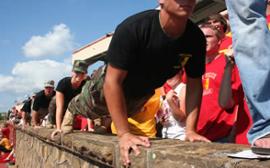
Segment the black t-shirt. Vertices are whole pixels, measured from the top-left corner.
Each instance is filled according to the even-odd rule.
[[[33,110],[37,111],[41,108],[48,108],[50,102],[52,98],[55,94],[55,91],[52,92],[54,93],[50,96],[49,97],[45,96],[44,90],[41,91],[37,93],[35,98],[34,101],[33,106]]]
[[[176,39],[170,38],[164,33],[160,25],[159,18],[159,10],[149,10],[130,17],[124,21],[117,27],[110,44],[107,56],[105,58],[107,63],[115,67],[129,71],[124,81],[124,91],[126,95],[136,97],[151,93],[157,88],[163,85],[167,79],[171,78],[180,70],[181,66],[180,67],[184,55],[191,55],[191,56],[185,66],[185,70],[188,76],[194,78],[201,77],[205,70],[205,64],[206,42],[205,38],[202,32],[192,21],[188,20],[186,29],[182,36]]]
[[[85,81],[82,82],[80,86],[81,87],[75,88],[73,88],[71,82],[71,77],[66,77],[62,79],[61,79],[58,84],[56,88],[56,91],[61,92],[64,96],[64,106],[65,110],[67,108],[69,103],[73,97],[74,97],[80,93],[82,88],[85,83]]]
[[[22,106],[21,110],[27,113],[31,113],[31,109],[32,99],[29,99],[25,101],[23,107]]]

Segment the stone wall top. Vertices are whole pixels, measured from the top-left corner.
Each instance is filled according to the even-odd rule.
[[[261,161],[259,160],[235,159],[227,157],[226,153],[234,153],[249,148],[248,146],[232,144],[206,143],[198,143],[182,142],[178,140],[162,139],[151,139],[151,148],[140,148],[142,153],[138,156],[136,158],[132,152],[130,156],[132,161],[131,167],[159,168],[171,168],[175,167],[188,168],[194,167],[213,168],[221,167],[228,168],[254,168],[256,167],[261,168],[270,167],[270,160],[265,160]],[[90,162],[98,167],[121,167],[119,153],[117,138],[116,136],[108,135],[102,135],[91,133],[75,131],[75,132],[64,136],[60,136],[54,141],[50,139],[50,135],[53,130],[44,128],[37,129],[31,128],[23,129],[17,128],[17,132],[29,135],[45,143],[70,153],[79,157],[87,162]]]

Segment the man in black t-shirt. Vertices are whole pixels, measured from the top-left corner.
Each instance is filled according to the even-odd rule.
[[[53,125],[56,120],[56,129],[58,129],[54,132],[60,132],[62,120],[67,108],[69,103],[73,97],[74,97],[80,93],[87,77],[87,73],[88,65],[86,61],[80,60],[75,60],[73,64],[72,72],[72,76],[70,77],[66,77],[60,80],[56,88],[56,116],[55,115],[54,116],[55,112],[54,110],[50,110],[50,118],[52,118],[57,117],[54,119],[50,119],[50,121]],[[53,106],[49,108],[53,108]],[[54,135],[55,133],[51,134]]]
[[[54,81],[52,80],[48,80],[50,81],[45,82],[44,86],[44,90],[41,91],[37,93],[33,104],[33,110],[31,116],[32,114],[32,123],[34,127],[39,127],[41,123],[41,122],[48,113],[48,107],[50,102],[52,98],[55,94],[54,87]]]
[[[205,70],[205,55],[206,43],[204,35],[201,31],[192,21],[188,19],[192,12],[196,2],[195,0],[183,0],[179,1],[171,0],[159,0],[161,10],[151,10],[139,13],[128,18],[117,27],[113,36],[106,58],[107,65],[98,69],[92,80],[86,83],[82,90],[82,94],[71,101],[62,123],[61,129],[66,130],[71,129],[71,125],[74,114],[79,113],[86,115],[92,119],[102,116],[110,114],[116,127],[119,139],[120,155],[123,162],[126,165],[130,163],[128,155],[130,149],[134,150],[136,156],[139,154],[138,144],[149,148],[150,144],[148,137],[139,136],[132,134],[129,129],[127,117],[135,114],[142,108],[144,104],[153,94],[155,89],[162,86],[166,80],[174,76],[184,66],[187,77],[187,92],[186,100],[187,104],[186,109],[187,116],[186,125],[186,139],[190,141],[210,141],[204,137],[199,135],[195,131],[198,113],[199,113],[202,94],[202,83],[201,78]]]
[[[145,97],[149,94],[153,93],[154,89],[163,85],[165,81],[173,76],[178,72],[185,61],[185,56],[190,58],[184,66],[187,75],[186,106],[187,119],[186,120],[186,139],[190,141],[210,141],[196,133],[196,124],[201,102],[202,92],[202,83],[201,78],[205,70],[205,54],[206,44],[204,35],[195,24],[191,22],[188,18],[191,14],[195,5],[196,0],[183,0],[179,1],[171,0],[159,0],[161,8],[160,12],[153,10],[144,12],[128,18],[117,27],[111,42],[106,59],[108,63],[104,84],[104,93],[108,108],[112,118],[116,126],[119,139],[121,158],[126,166],[130,161],[128,155],[129,149],[134,150],[136,156],[139,152],[137,145],[149,147],[150,143],[147,137],[138,136],[131,134],[128,126],[127,117],[129,110],[127,104],[129,104],[127,97],[140,98]]]
[[[21,109],[23,124],[23,126],[28,125],[30,125],[31,117],[32,108],[35,96],[36,96],[36,93],[34,93],[26,100],[25,101],[23,107]]]

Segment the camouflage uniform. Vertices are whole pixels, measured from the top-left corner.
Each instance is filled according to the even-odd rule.
[[[68,106],[68,111],[75,115],[75,114],[79,114],[92,119],[98,118],[104,115],[108,115],[108,111],[106,107],[102,89],[103,85],[104,78],[105,72],[105,66],[101,66],[95,73],[96,74],[92,76],[91,80],[88,80],[83,87],[81,93],[74,97],[70,102]]]
[[[71,100],[68,106],[68,109],[65,116],[62,124],[62,128],[64,127],[63,126],[72,124],[73,122],[74,115],[79,114],[91,119],[103,118],[104,117],[109,116],[109,112],[106,104],[104,95],[103,90],[103,86],[105,75],[106,69],[106,65],[99,67],[93,74],[91,79],[86,82],[82,89],[82,92]],[[141,98],[134,99],[127,97],[126,98],[128,116],[131,116],[140,111],[140,110],[148,99],[152,96],[152,93]],[[72,114],[67,114],[69,112]],[[67,129],[72,129],[68,126],[69,128]]]

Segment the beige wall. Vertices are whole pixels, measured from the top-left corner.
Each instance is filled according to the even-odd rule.
[[[85,46],[80,49],[79,49],[72,54],[72,62],[74,62],[74,60],[89,60],[94,59],[99,56],[106,52],[109,46],[110,42],[112,38],[112,34],[109,34],[96,41]]]

